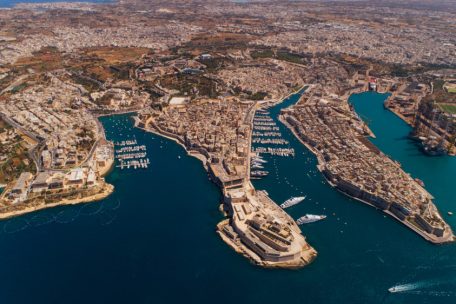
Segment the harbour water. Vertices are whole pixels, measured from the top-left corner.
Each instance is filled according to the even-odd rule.
[[[328,215],[324,221],[300,226],[311,245],[320,253],[314,263],[300,270],[268,270],[257,267],[225,245],[214,231],[222,216],[217,209],[221,198],[218,188],[209,181],[200,161],[187,155],[182,147],[171,141],[134,128],[128,114],[101,118],[108,138],[115,141],[134,139],[146,146],[150,163],[147,169],[113,170],[107,179],[116,187],[115,192],[102,202],[51,209],[0,222],[0,289],[3,303],[241,303],[451,303],[456,300],[456,245],[434,246],[401,224],[370,207],[350,199],[328,186],[316,169],[316,158],[276,119],[280,109],[296,102],[299,96],[294,95],[269,111],[283,137],[295,151],[295,157],[263,156],[268,162],[265,166],[270,175],[253,183],[259,189],[265,189],[278,204],[293,196],[308,196],[302,203],[286,209],[295,219],[308,213]],[[446,211],[456,208],[451,192],[456,170],[456,158],[434,158],[424,156],[415,144],[406,137],[410,128],[381,106],[385,96],[373,92],[351,96],[351,101],[362,116],[369,118],[371,127],[377,136],[373,141],[386,153],[403,163],[404,169],[424,181],[447,220],[456,228],[456,218],[446,217]],[[396,285],[398,292],[389,294],[388,289]]]

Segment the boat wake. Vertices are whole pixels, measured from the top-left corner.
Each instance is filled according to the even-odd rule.
[[[414,290],[406,292],[406,294],[418,295],[425,296],[444,297],[452,297],[456,295],[456,293],[452,291],[429,291],[417,290]]]
[[[432,281],[423,281],[412,283],[397,285],[390,288],[387,290],[391,293],[399,293],[414,294],[421,295],[442,296],[452,296],[456,294],[452,291],[441,291],[425,290],[428,288],[433,287],[444,284],[451,283],[448,281],[430,280]]]
[[[84,216],[90,217],[94,216],[98,217],[100,224],[103,226],[111,224],[117,217],[117,211],[121,205],[119,198],[117,201],[108,203],[104,201],[100,203],[86,204],[79,206],[67,206],[56,213],[56,210],[43,211],[42,214],[37,214],[30,218],[25,216],[20,218],[14,218],[7,221],[0,228],[0,233],[12,234],[20,232],[29,228],[42,226],[53,223],[64,224],[69,224],[77,220],[79,217]]]
[[[409,292],[415,291],[422,288],[434,286],[435,284],[436,283],[425,281],[421,282],[412,283],[397,285],[392,287],[387,290],[392,293]]]

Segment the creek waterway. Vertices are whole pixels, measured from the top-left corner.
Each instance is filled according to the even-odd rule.
[[[286,210],[295,218],[307,213],[328,215],[327,219],[300,227],[309,242],[320,253],[314,263],[300,270],[266,270],[253,265],[222,242],[215,232],[215,226],[223,217],[217,209],[221,198],[219,189],[209,181],[200,161],[187,155],[183,148],[174,142],[134,128],[129,114],[100,118],[109,139],[116,141],[135,138],[139,144],[146,144],[150,164],[148,169],[122,170],[116,167],[106,179],[115,186],[115,192],[106,200],[89,204],[54,208],[0,222],[0,289],[3,303],[235,303],[453,303],[456,299],[456,245],[435,246],[427,242],[406,227],[373,208],[352,200],[327,185],[316,167],[316,158],[276,119],[280,109],[295,103],[299,97],[297,93],[271,109],[270,113],[284,137],[295,150],[296,157],[265,156],[265,169],[272,173],[267,177],[253,182],[256,188],[265,189],[276,202],[280,203],[292,196],[308,195],[305,201]],[[350,100],[362,116],[367,118],[377,138],[372,140],[386,153],[403,164],[404,169],[425,182],[427,188],[436,198],[436,203],[450,224],[456,228],[456,219],[445,215],[448,210],[456,210],[453,194],[456,158],[424,156],[416,145],[406,137],[410,129],[395,115],[383,109],[384,94],[364,93],[352,96]],[[391,294],[386,290],[397,285],[399,292]]]

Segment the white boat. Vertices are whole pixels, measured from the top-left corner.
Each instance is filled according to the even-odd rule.
[[[391,293],[405,292],[406,291],[415,290],[415,289],[420,287],[422,285],[420,284],[406,284],[402,285],[397,285],[390,288],[387,290]]]
[[[301,197],[292,197],[280,205],[280,207],[284,209],[295,205],[301,202],[302,201],[307,197],[305,196]]]
[[[253,156],[252,161],[262,163],[267,163],[267,161],[260,157],[254,157]]]
[[[326,218],[326,215],[319,215],[305,214],[307,215],[303,216],[296,220],[296,223],[299,225],[310,223],[322,220]]]
[[[251,168],[254,169],[263,169],[264,167],[262,165],[258,164],[252,164]]]
[[[394,293],[398,291],[399,291],[396,287],[392,287],[387,290],[391,293]]]

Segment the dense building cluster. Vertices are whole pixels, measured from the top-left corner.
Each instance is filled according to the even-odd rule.
[[[42,47],[55,47],[64,52],[71,52],[81,48],[86,48],[102,46],[131,47],[142,47],[157,50],[163,50],[189,39],[190,34],[198,32],[199,27],[188,26],[185,24],[174,23],[164,24],[164,25],[148,27],[141,24],[130,24],[126,26],[102,28],[93,28],[84,26],[76,28],[72,27],[60,27],[52,28],[52,35],[46,34],[33,35],[22,37],[14,37],[8,44],[4,45],[0,43],[0,64],[5,64],[16,61],[18,58],[31,56],[33,52],[39,51]],[[49,27],[53,26],[49,23]]]
[[[243,63],[240,67],[229,69],[224,69],[219,72],[218,75],[229,87],[235,88],[239,88],[240,90],[249,92],[253,95],[257,93],[268,93],[272,99],[278,99],[288,94],[292,89],[303,85],[304,83],[301,76],[305,74],[304,68],[295,66],[286,63],[272,60],[268,62],[262,63],[253,62],[251,63]]]
[[[4,122],[14,129],[13,133],[6,128],[4,142],[26,143],[27,150],[17,156],[17,148],[12,147],[5,152],[6,162],[14,152],[12,158],[20,172],[12,172],[10,176],[18,178],[9,183],[0,196],[0,217],[29,208],[41,209],[50,204],[81,201],[105,197],[112,192],[112,186],[105,183],[103,176],[113,164],[113,150],[111,145],[104,140],[104,131],[96,119],[87,109],[94,107],[83,87],[66,80],[62,80],[49,73],[38,83],[32,78],[25,81],[21,85],[11,86],[4,90],[4,96],[7,96],[0,105],[0,114]]]
[[[49,204],[68,203],[83,201],[89,201],[103,198],[110,194],[113,189],[111,185],[107,184],[102,176],[108,171],[112,164],[112,146],[106,143],[99,145],[86,163],[78,167],[66,170],[45,170],[34,173],[25,171],[21,173],[17,180],[13,183],[2,193],[0,203],[0,216],[2,217],[22,208],[34,207],[41,208]]]
[[[218,226],[219,233],[224,240],[236,250],[242,253],[256,263],[266,266],[280,266],[299,267],[307,264],[312,261],[316,254],[315,250],[307,244],[295,222],[263,192],[255,190],[249,181],[249,173],[250,149],[253,117],[257,104],[250,102],[240,102],[235,99],[223,100],[202,100],[176,105],[170,105],[161,110],[144,111],[140,116],[139,126],[160,134],[173,138],[185,146],[188,151],[202,160],[207,167],[211,177],[223,190],[225,208],[230,217],[229,221],[222,221]]]
[[[366,24],[348,24],[340,22],[325,22],[327,23],[307,24],[299,25],[297,30],[283,32],[279,34],[258,39],[254,44],[278,47],[287,47],[296,52],[314,53],[323,53],[330,52],[338,54],[346,54],[362,58],[371,58],[383,62],[399,64],[413,64],[427,62],[434,64],[454,64],[454,55],[456,51],[456,47],[452,41],[450,36],[440,32],[440,36],[436,36],[432,29],[421,28],[419,29],[383,26],[379,27]]]
[[[247,174],[247,157],[249,153],[249,145],[250,129],[249,122],[244,119],[253,103],[244,103],[233,100],[210,100],[194,102],[187,105],[170,106],[165,108],[162,112],[151,112],[151,123],[162,132],[178,138],[191,150],[197,150],[211,160],[209,167],[219,178],[221,183],[236,182],[242,184]]]
[[[218,232],[228,244],[254,261],[265,266],[296,267],[308,264],[317,254],[306,242],[295,222],[263,192],[255,190],[250,182],[250,159],[258,153],[277,155],[294,155],[294,149],[279,147],[257,147],[251,150],[252,130],[260,143],[282,145],[286,142],[277,138],[280,129],[265,118],[253,125],[255,112],[277,103],[285,96],[303,86],[311,87],[298,106],[283,112],[282,119],[319,158],[320,168],[332,185],[349,195],[384,210],[433,242],[446,242],[453,237],[450,227],[444,222],[433,204],[431,195],[396,163],[376,149],[365,137],[369,131],[346,102],[350,94],[368,90],[392,93],[386,106],[415,127],[417,137],[422,138],[432,152],[455,149],[455,75],[454,6],[440,4],[434,9],[432,0],[422,7],[407,5],[414,0],[394,1],[364,1],[362,5],[341,1],[249,1],[240,3],[236,1],[182,0],[171,1],[151,0],[124,0],[108,4],[68,3],[22,4],[15,8],[0,10],[0,167],[0,186],[5,187],[0,197],[0,219],[62,203],[75,203],[103,198],[112,193],[112,186],[105,183],[103,176],[113,164],[113,147],[106,139],[97,115],[138,111],[137,126],[178,141],[194,156],[202,160],[211,177],[222,189],[224,196],[224,210],[230,217],[218,225]],[[122,154],[120,167],[147,167],[147,163],[132,159],[146,152]]]
[[[34,85],[24,89],[18,93],[13,95],[5,102],[0,105],[0,111],[14,125],[22,130],[29,136],[39,142],[43,141],[43,145],[38,154],[37,159],[42,168],[63,168],[72,167],[87,159],[93,145],[99,138],[100,130],[94,118],[86,111],[82,111],[74,105],[82,104],[90,105],[89,99],[81,96],[81,88],[53,77],[48,83]]]
[[[398,163],[394,162],[381,152],[364,137],[366,135],[364,126],[354,114],[342,106],[340,101],[320,99],[310,100],[283,112],[283,118],[292,128],[299,137],[319,158],[319,168],[331,183],[345,193],[373,205],[378,208],[389,212],[397,218],[414,226],[420,231],[424,232],[429,239],[438,242],[452,239],[451,229],[443,220],[433,204],[431,195],[427,192],[408,174],[403,171]]]

